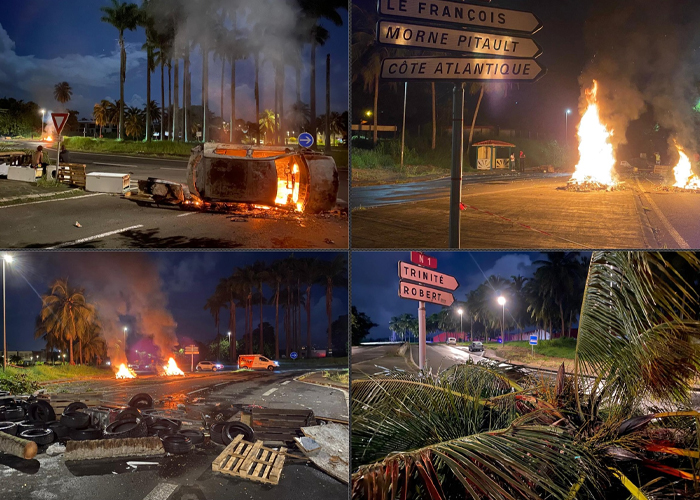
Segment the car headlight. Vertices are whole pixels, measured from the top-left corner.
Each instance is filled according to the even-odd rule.
[[[279,362],[275,361],[274,360],[274,365],[277,366],[279,366]]]

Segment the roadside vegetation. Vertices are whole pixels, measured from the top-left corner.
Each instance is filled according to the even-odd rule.
[[[191,149],[197,145],[194,143],[187,143],[164,141],[140,142],[142,141],[119,141],[115,139],[98,139],[79,137],[65,137],[64,143],[68,151],[79,151],[146,155],[190,157]]]
[[[575,359],[576,343],[576,338],[557,338],[559,339],[545,340],[538,341],[538,345],[534,346],[535,359],[540,356],[571,360]],[[512,359],[514,354],[524,359],[532,354],[533,348],[528,341],[511,341],[505,345],[495,342],[485,342],[484,347],[488,349],[494,349],[497,356]]]
[[[101,378],[113,379],[114,375],[111,369],[88,366],[73,366],[67,364],[52,366],[43,364],[27,367],[20,367],[8,366],[7,371],[0,371],[0,390],[6,390],[13,394],[23,394],[30,393],[40,388],[40,383],[58,380],[92,379]]]
[[[538,499],[697,498],[700,494],[698,412],[691,410],[690,385],[700,374],[700,328],[696,282],[683,278],[700,272],[700,259],[693,253],[594,252],[589,265],[581,307],[573,375],[566,375],[563,369],[554,377],[526,377],[517,383],[496,367],[466,363],[434,376],[396,372],[378,379],[352,381],[352,496],[357,499],[401,498]],[[593,381],[583,374],[595,374]]]
[[[349,384],[349,370],[340,370],[336,371],[323,371],[323,377],[331,381],[343,384]]]

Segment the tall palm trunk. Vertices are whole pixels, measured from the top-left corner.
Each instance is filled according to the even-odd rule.
[[[250,350],[249,354],[254,354],[253,341],[253,309],[252,294],[249,298],[249,340]]]
[[[161,61],[161,108],[160,131],[160,140],[163,141],[164,139],[164,133],[165,111],[165,97],[164,74],[164,61]]]
[[[230,300],[229,304],[230,312],[229,329],[231,332],[229,352],[230,359],[231,363],[235,363],[237,359],[236,344],[236,305],[234,301]]]
[[[202,130],[202,142],[206,144],[208,135],[208,123],[207,119],[208,111],[208,91],[209,67],[208,58],[209,54],[206,44],[202,43],[202,56],[203,60],[202,79],[202,97],[203,107]]]
[[[296,103],[301,102],[301,67],[298,63],[295,67],[295,74],[296,96]]]
[[[274,353],[275,359],[279,359],[279,283],[277,283],[275,298],[275,344]]]
[[[298,318],[297,325],[297,335],[296,342],[295,346],[297,351],[299,350],[299,344],[301,336],[301,281],[298,277],[297,288],[297,314]]]
[[[473,117],[470,131],[469,140],[467,144],[466,153],[467,158],[469,158],[469,149],[472,143],[475,125],[481,103],[483,98],[484,92],[484,86],[482,83],[478,100]]]
[[[281,76],[280,83],[280,102],[279,123],[280,135],[279,144],[286,144],[285,121],[284,90],[285,92],[285,66],[283,62],[280,65]]]
[[[126,53],[123,35],[123,31],[120,31],[119,37],[120,55],[120,87],[119,120],[119,140],[123,140],[125,135],[125,125],[124,120],[125,116],[124,91],[126,67]],[[72,351],[71,353],[71,359],[72,357]]]
[[[248,313],[248,299],[246,296],[244,311],[245,316],[244,333],[244,338],[246,346],[245,351],[246,349],[246,354],[249,354],[250,348],[248,345],[249,344],[248,333],[249,329],[248,324],[249,320]]]
[[[376,146],[378,141],[378,132],[377,128],[378,124],[378,109],[379,87],[379,74],[375,78],[374,100],[373,115],[373,145]]]
[[[179,103],[179,59],[176,58],[174,68],[174,97],[172,117],[172,129],[173,141],[178,141],[178,143],[180,139],[179,134],[179,120],[180,116]]]
[[[565,319],[563,309],[563,305],[561,301],[559,304],[560,315],[561,321],[561,336],[564,337],[566,336],[565,323]]]
[[[432,149],[435,150],[436,148],[436,132],[437,128],[436,119],[436,89],[435,82],[431,82],[432,104],[432,121],[433,125],[432,132]]]
[[[174,112],[172,100],[172,58],[168,67],[168,93],[169,107],[168,105],[169,112],[167,128],[169,132],[173,121],[173,116]],[[174,139],[171,133],[169,140],[174,140]]]
[[[264,348],[263,325],[263,298],[262,283],[261,281],[259,291],[260,289],[260,320],[259,343],[259,354],[264,355]]]
[[[236,121],[236,113],[235,109],[236,99],[236,60],[232,57],[231,64],[231,109],[230,114],[231,118],[230,129],[230,142],[233,143],[234,141],[234,129]]]
[[[147,47],[147,92],[146,115],[146,133],[145,142],[151,142],[151,138],[152,134],[151,130],[152,126],[151,119],[151,77],[152,69],[151,64],[153,56],[153,52],[152,48],[149,44]]]
[[[312,285],[307,285],[306,298],[307,334],[307,340],[306,344],[307,346],[306,355],[308,359],[311,355],[312,348],[311,343],[311,291]]]
[[[327,54],[326,63],[326,96],[325,131],[324,136],[325,134],[324,144],[325,142],[324,154],[331,156],[331,136],[330,127],[331,117],[331,113],[330,106],[331,108],[330,79],[330,54]]]
[[[279,107],[280,77],[280,64],[278,61],[275,65],[275,85],[274,108],[274,144],[279,145],[280,143],[280,129],[279,118],[280,114]]]
[[[224,94],[225,78],[225,74],[226,58],[222,55],[222,65],[221,78],[220,101],[220,111],[222,122],[224,118]]]
[[[254,56],[255,70],[255,89],[254,89],[256,108],[256,137],[257,145],[260,145],[260,100],[259,77],[260,55],[257,51]]]
[[[291,304],[291,288],[289,283],[287,283],[287,307],[288,323],[291,328],[290,316]],[[291,352],[290,348],[291,346],[289,331],[289,328],[287,329],[286,348],[286,356],[288,359]]]
[[[190,141],[189,133],[190,123],[189,111],[191,108],[191,82],[190,59],[190,44],[188,40],[185,48],[184,59],[184,70],[183,83],[184,87],[183,92],[183,106],[184,110],[183,115],[183,121],[184,125],[183,130],[183,136],[186,143]]]
[[[317,45],[315,41],[311,43],[310,66],[310,129],[315,140],[317,136],[316,109],[316,53]]]
[[[332,349],[332,303],[333,299],[332,295],[333,291],[333,286],[331,278],[327,279],[326,302],[326,307],[328,319],[328,342],[327,355]]]

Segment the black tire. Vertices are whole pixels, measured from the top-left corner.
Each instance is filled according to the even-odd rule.
[[[49,422],[46,428],[50,429],[54,432],[56,440],[64,440],[69,437],[69,433],[70,429],[58,421]]]
[[[35,428],[25,430],[19,433],[19,437],[32,441],[33,441],[38,445],[48,445],[54,441],[54,434],[52,430],[48,429]]]
[[[204,443],[204,435],[201,431],[194,429],[187,429],[178,431],[177,435],[183,435],[189,438],[194,446],[200,445]]]
[[[223,444],[227,445],[231,443],[235,437],[242,434],[244,440],[255,444],[255,434],[252,428],[243,422],[228,422],[223,424],[222,433]]]
[[[81,409],[87,409],[87,405],[85,403],[81,402],[74,402],[72,403],[71,403],[64,409],[63,414],[76,412],[77,411]]]
[[[210,439],[217,444],[224,445],[222,429],[224,424],[217,423],[210,426]]]
[[[270,364],[267,368],[268,371],[273,371],[274,369],[275,368],[271,365]]]
[[[176,434],[179,429],[181,425],[181,421],[159,418],[158,418],[148,427],[149,435],[157,435],[162,438],[163,436],[171,434]]]
[[[75,411],[77,412],[64,413],[60,420],[62,424],[71,429],[84,429],[88,427],[90,423],[90,415],[79,411]]]
[[[38,428],[40,429],[45,428],[45,424],[42,422],[38,422],[29,420],[25,420],[17,423],[18,433],[19,434],[24,431],[27,430]]]
[[[6,407],[5,412],[4,410],[5,416],[6,421],[18,422],[24,420],[25,416],[24,408],[19,407]]]
[[[124,419],[118,420],[108,425],[104,433],[104,437],[107,439],[134,438],[143,437],[147,436],[148,432],[146,425],[142,419],[132,418],[130,419]]]
[[[186,436],[178,434],[173,434],[162,437],[162,441],[166,452],[172,454],[185,454],[190,452],[194,446],[190,438]]]
[[[128,406],[137,408],[141,409],[142,408],[153,408],[153,398],[149,394],[145,393],[139,393],[132,397],[128,404]]]
[[[18,428],[15,422],[11,422],[3,421],[5,422],[0,422],[0,432],[3,432],[10,435],[15,436],[17,433]]]
[[[136,418],[141,420],[143,418],[142,413],[138,408],[132,407],[128,407],[123,410],[117,415],[116,420],[132,419]]]
[[[213,372],[216,372],[217,370],[216,366],[215,368],[214,366],[212,369]]]
[[[103,438],[103,433],[101,429],[89,428],[85,429],[70,429],[69,434],[70,439],[78,441],[93,440],[97,440]]]
[[[45,422],[56,421],[56,415],[54,410],[52,406],[47,402],[42,400],[38,400],[38,401],[31,403],[28,409],[28,415],[29,419],[33,421]]]

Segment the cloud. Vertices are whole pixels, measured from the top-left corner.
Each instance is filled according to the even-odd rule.
[[[201,277],[215,270],[216,264],[215,257],[207,253],[193,253],[187,257],[174,261],[170,259],[159,259],[159,273],[161,277],[168,279],[168,289],[170,293],[191,293],[193,284],[198,282]]]
[[[534,262],[532,254],[507,254],[498,259],[490,268],[482,269],[483,274],[480,272],[471,274],[467,277],[466,288],[470,290],[476,288],[488,278],[493,275],[500,276],[508,280],[512,276],[521,275],[525,277],[531,277],[535,269]]]

